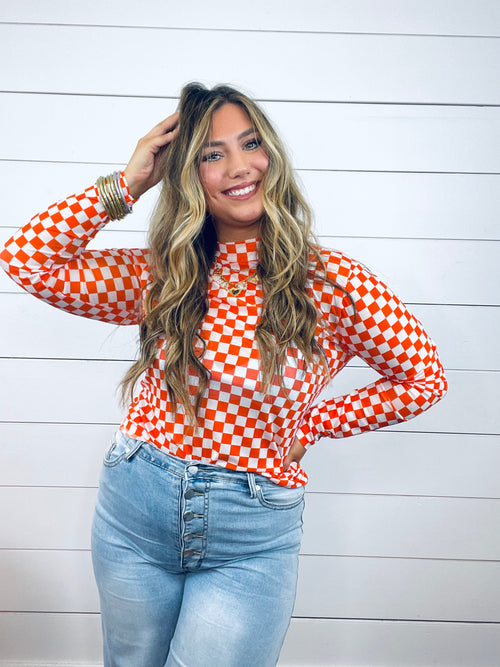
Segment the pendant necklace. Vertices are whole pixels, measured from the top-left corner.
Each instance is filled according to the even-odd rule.
[[[214,277],[219,284],[221,286],[228,290],[229,293],[233,296],[239,296],[240,294],[247,285],[249,283],[257,284],[259,280],[256,272],[246,278],[235,283],[229,281],[222,276],[222,269],[216,264],[214,271]]]

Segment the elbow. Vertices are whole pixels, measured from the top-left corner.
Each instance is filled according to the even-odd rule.
[[[437,379],[435,384],[433,388],[433,400],[431,401],[431,405],[435,405],[437,403],[446,396],[448,389],[448,382],[446,376],[443,372],[439,378]]]
[[[424,400],[423,411],[435,405],[443,398],[444,398],[448,390],[448,382],[444,370],[440,364],[439,372],[432,373],[432,376],[427,378],[422,391],[422,396]]]
[[[411,382],[404,382],[394,387],[395,393],[397,397],[393,404],[401,421],[407,421],[424,412],[436,404],[446,395],[448,387],[448,383],[441,364],[440,363],[436,369],[435,365],[431,372],[427,372],[425,376]]]
[[[436,392],[437,398],[437,400],[439,400],[445,396],[448,390],[448,381],[443,369],[438,388]]]
[[[433,367],[433,371],[432,376],[433,380],[432,385],[432,390],[435,396],[435,402],[437,402],[443,398],[446,394],[448,390],[448,381],[443,367],[440,360],[436,357]]]
[[[419,374],[423,392],[426,396],[429,406],[433,405],[438,402],[446,395],[448,388],[448,382],[443,365],[434,346],[433,353],[427,363]]]

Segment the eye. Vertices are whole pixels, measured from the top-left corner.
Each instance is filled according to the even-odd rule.
[[[260,146],[262,142],[260,138],[253,138],[246,142],[244,146],[245,150],[254,150]]]
[[[213,162],[218,161],[222,157],[221,153],[213,151],[202,156],[202,161],[205,162]]]

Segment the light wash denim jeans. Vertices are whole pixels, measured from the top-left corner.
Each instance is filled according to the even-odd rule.
[[[152,445],[130,438],[119,432],[105,457],[92,532],[93,565],[100,594],[105,667],[275,667],[290,620],[295,598],[300,541],[302,536],[303,489],[289,489],[278,486],[261,476],[178,459]]]

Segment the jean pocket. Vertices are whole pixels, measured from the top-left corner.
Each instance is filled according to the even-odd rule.
[[[109,447],[104,456],[103,463],[106,467],[114,467],[124,460],[129,460],[137,451],[141,447],[142,443],[141,441],[132,439],[119,431],[115,435]]]
[[[257,497],[262,505],[268,508],[282,510],[291,509],[302,503],[304,498],[305,487],[303,486],[296,488],[289,488],[281,486],[267,480],[257,482],[256,487]]]

